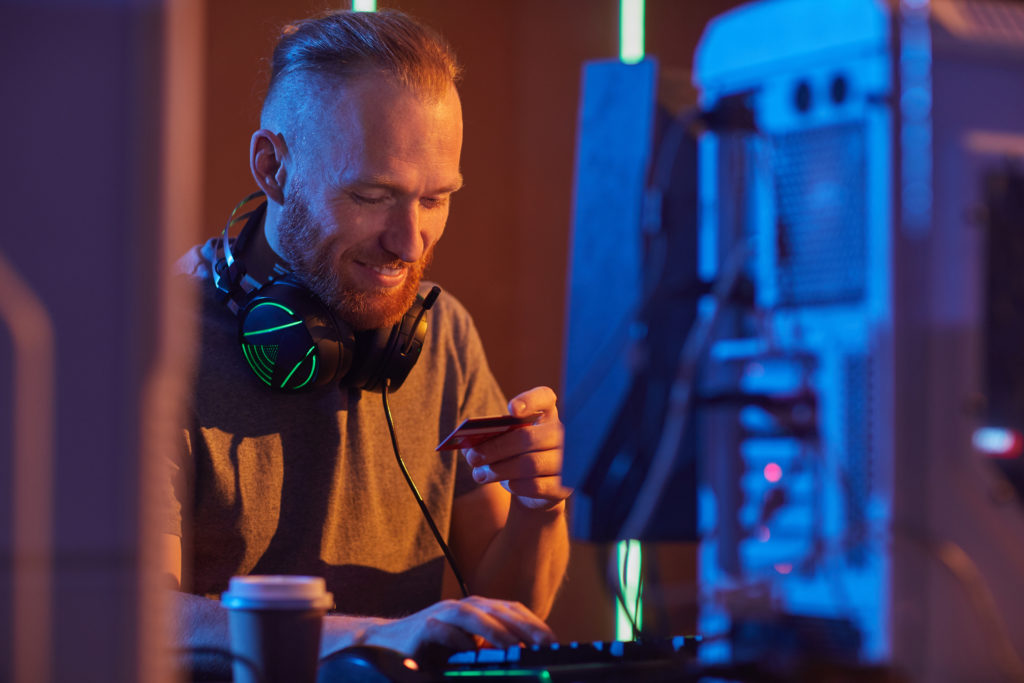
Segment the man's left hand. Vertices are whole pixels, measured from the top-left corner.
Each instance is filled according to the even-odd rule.
[[[479,444],[464,453],[473,470],[474,479],[479,483],[499,482],[525,507],[536,510],[548,509],[557,505],[572,493],[572,489],[562,486],[561,477],[563,458],[563,426],[558,417],[555,392],[547,387],[538,387],[519,394],[509,402],[509,413],[516,416],[524,416],[540,412],[540,416],[535,424],[512,431]]]

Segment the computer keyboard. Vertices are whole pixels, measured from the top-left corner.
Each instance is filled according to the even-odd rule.
[[[504,649],[486,649],[457,653],[449,658],[444,677],[451,680],[476,677],[509,681],[539,681],[557,683],[564,681],[619,681],[628,680],[632,683],[647,681],[686,681],[686,671],[695,658],[701,636],[676,636],[669,638],[647,638],[636,641],[602,641],[587,643],[554,644],[546,646],[515,646]]]

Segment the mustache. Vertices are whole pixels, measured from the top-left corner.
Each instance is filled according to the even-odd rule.
[[[339,267],[347,262],[352,261],[373,267],[383,268],[406,269],[413,271],[423,272],[432,262],[434,253],[434,244],[426,248],[419,259],[415,261],[407,261],[388,252],[343,253],[338,255],[337,260]]]
[[[395,269],[410,269],[416,267],[423,260],[410,262],[401,259],[383,260],[367,258],[362,258],[357,256],[352,259],[359,263],[373,267]],[[339,263],[347,260],[343,254],[338,259]]]

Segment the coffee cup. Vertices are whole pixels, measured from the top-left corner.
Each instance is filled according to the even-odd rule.
[[[228,611],[233,677],[234,683],[312,683],[316,681],[320,639],[323,616],[333,603],[333,596],[327,592],[323,578],[307,576],[270,575],[234,576],[230,581],[229,590],[221,595],[221,603]]]

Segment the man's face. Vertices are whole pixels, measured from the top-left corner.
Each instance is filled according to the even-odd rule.
[[[267,224],[267,237],[272,247],[291,264],[309,287],[355,330],[387,327],[398,321],[413,302],[422,276],[446,222],[451,194],[462,185],[459,169],[462,135],[461,107],[454,86],[437,101],[426,99],[389,79],[364,77],[344,87],[317,95],[325,106],[313,108],[317,113],[299,129],[301,138],[291,143],[291,163],[285,187],[285,201],[277,225]]]

